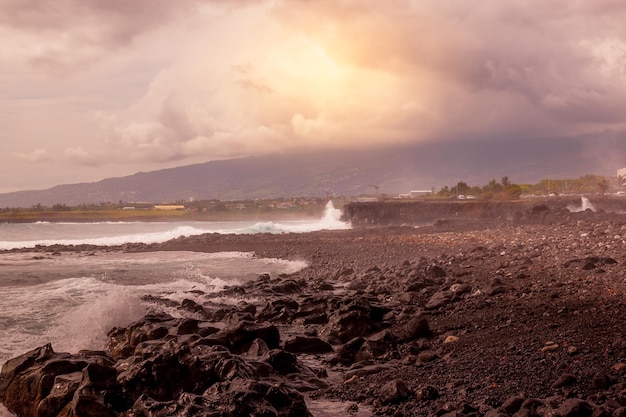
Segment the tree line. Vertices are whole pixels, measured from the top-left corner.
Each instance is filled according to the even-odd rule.
[[[575,194],[604,194],[609,192],[622,190],[622,182],[617,178],[588,174],[575,179],[544,179],[535,184],[513,184],[507,176],[502,177],[500,181],[493,179],[483,186],[472,186],[463,181],[450,186],[446,185],[434,193],[435,198],[464,198],[471,197],[489,200],[493,199],[500,200],[506,200],[517,199],[523,196],[531,197],[568,195]]]

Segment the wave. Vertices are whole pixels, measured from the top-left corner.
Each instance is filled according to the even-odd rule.
[[[33,248],[37,246],[66,245],[81,245],[114,246],[129,243],[143,243],[148,244],[165,242],[183,236],[193,236],[209,233],[232,234],[281,233],[302,233],[325,230],[350,229],[351,224],[341,221],[341,210],[335,208],[332,201],[328,201],[323,215],[319,220],[309,221],[263,222],[190,222],[182,224],[178,223],[156,222],[105,222],[83,223],[57,223],[41,222],[25,225],[3,225],[8,233],[4,235],[15,236],[13,240],[9,239],[0,241],[0,250],[6,250],[20,248]],[[29,240],[30,236],[37,237]]]
[[[588,210],[595,212],[596,210],[595,206],[593,205],[589,199],[585,197],[581,197],[581,202],[580,206],[570,205],[567,206],[567,209],[571,212],[582,212]]]
[[[204,295],[216,294],[227,285],[236,285],[255,278],[261,273],[277,274],[295,272],[307,266],[304,262],[288,261],[269,258],[257,258],[247,252],[227,252],[207,254],[191,252],[157,252],[145,254],[109,253],[95,256],[65,256],[39,260],[38,269],[24,269],[20,267],[20,259],[27,263],[29,254],[3,254],[0,259],[7,264],[6,268],[23,277],[12,284],[2,286],[2,299],[0,303],[0,364],[9,358],[47,342],[52,342],[56,351],[77,351],[81,349],[101,349],[106,340],[106,332],[115,326],[124,326],[140,318],[150,311],[164,311],[177,318],[186,313],[177,308],[143,299],[146,294],[180,303],[186,298],[202,303]],[[236,304],[241,299],[220,297],[213,300],[221,304]],[[55,270],[55,264],[63,264],[63,270]],[[89,274],[79,273],[87,269]]]
[[[331,200],[326,205],[324,213],[321,219],[317,221],[309,222],[304,221],[300,222],[288,222],[284,223],[266,222],[260,222],[255,224],[246,230],[247,233],[303,233],[324,230],[343,230],[352,228],[350,224],[341,220],[341,210],[335,208]]]

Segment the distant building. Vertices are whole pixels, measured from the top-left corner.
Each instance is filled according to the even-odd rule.
[[[432,190],[413,190],[409,192],[411,198],[413,198],[430,194],[432,193]]]
[[[618,170],[617,171],[617,177],[626,180],[626,167],[625,167]]]
[[[184,210],[186,206],[182,205],[156,205],[153,208],[156,210],[175,211],[173,210]]]

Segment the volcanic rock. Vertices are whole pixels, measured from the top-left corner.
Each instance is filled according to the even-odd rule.
[[[400,402],[406,399],[413,394],[409,389],[405,382],[399,379],[395,379],[385,384],[381,389],[379,395],[379,400],[384,404],[392,403],[396,402]]]

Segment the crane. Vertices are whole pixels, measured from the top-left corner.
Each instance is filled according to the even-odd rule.
[[[379,190],[380,186],[376,185],[371,185],[371,184],[367,186],[374,188],[375,188],[376,192],[376,197],[378,200],[379,196]]]

